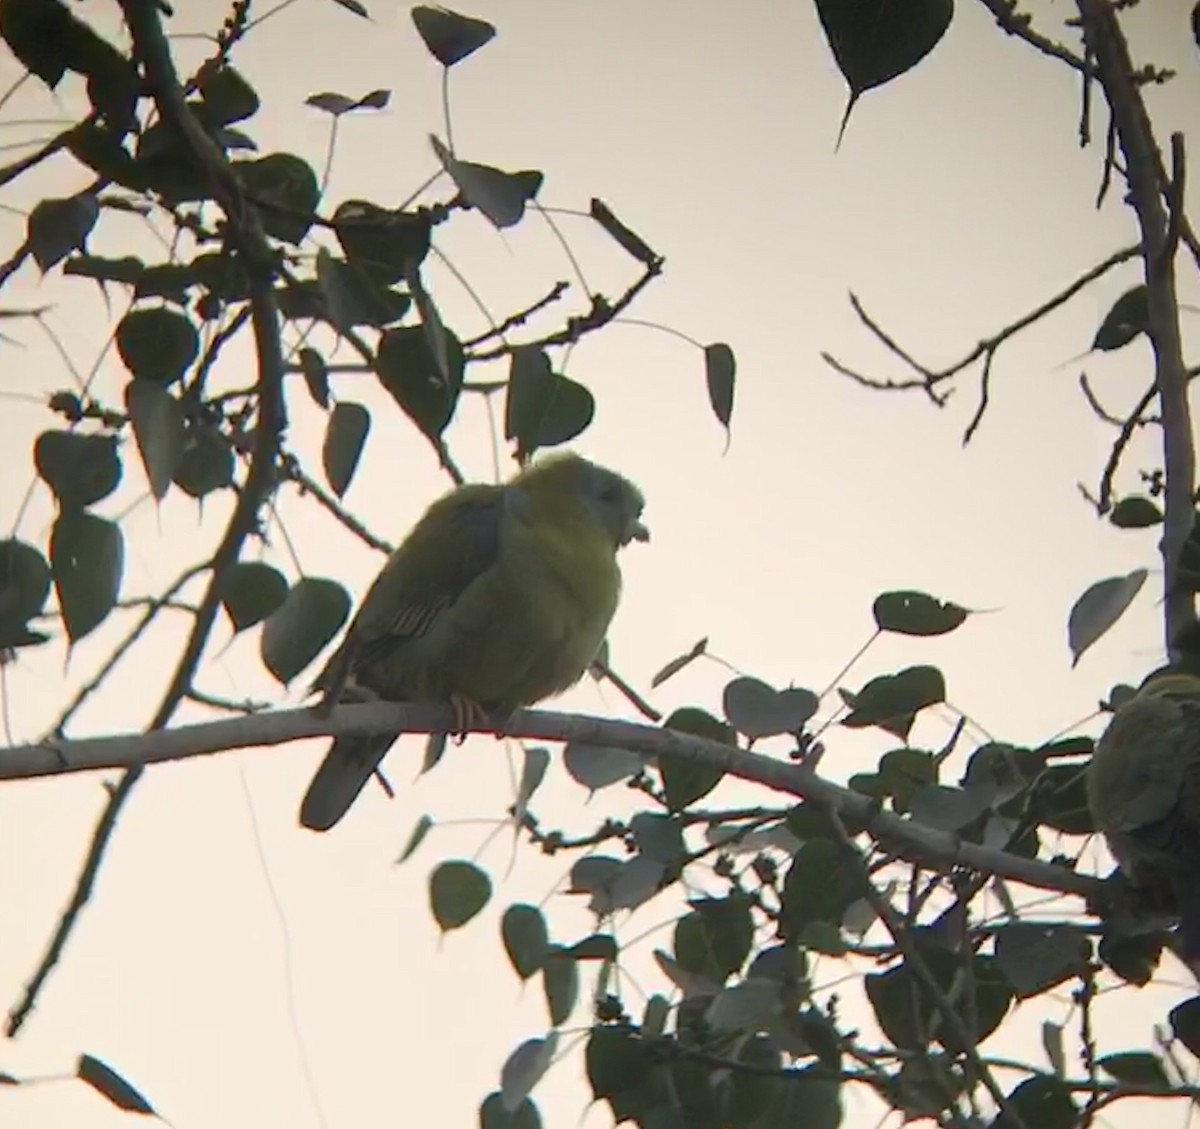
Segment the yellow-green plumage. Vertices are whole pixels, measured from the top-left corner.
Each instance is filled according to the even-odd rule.
[[[540,460],[505,486],[471,485],[456,489],[433,504],[390,558],[366,595],[345,640],[314,684],[327,695],[425,701],[468,700],[498,719],[568,688],[582,676],[601,646],[619,599],[621,580],[615,552],[628,541],[647,537],[640,520],[643,497],[628,480],[568,453]],[[394,738],[383,735],[336,739],[302,802],[301,823],[322,831],[336,823],[373,772]]]
[[[1098,743],[1087,773],[1088,801],[1094,824],[1103,833],[1119,866],[1137,885],[1170,885],[1180,914],[1184,956],[1195,968],[1200,960],[1200,677],[1165,669],[1148,678],[1136,696],[1119,708]]]

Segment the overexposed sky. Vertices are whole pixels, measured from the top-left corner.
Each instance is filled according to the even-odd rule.
[[[843,685],[923,661],[942,666],[952,701],[998,738],[1036,743],[1088,716],[1111,685],[1159,662],[1158,593],[1149,584],[1130,615],[1071,671],[1065,627],[1069,606],[1091,581],[1154,562],[1155,532],[1117,532],[1094,518],[1075,485],[1094,487],[1114,434],[1095,420],[1076,387],[1082,369],[1115,412],[1133,403],[1151,377],[1147,343],[1075,363],[1113,299],[1138,280],[1136,264],[1118,270],[997,354],[989,413],[970,448],[960,443],[979,391],[974,369],[942,412],[917,395],[873,395],[829,371],[820,350],[879,377],[908,375],[859,326],[847,290],[930,365],[948,363],[1135,237],[1117,192],[1095,211],[1101,154],[1077,147],[1078,86],[1070,73],[998,32],[981,5],[962,0],[946,39],[916,71],[860,101],[838,154],[832,150],[846,94],[810,4],[480,1],[464,10],[497,23],[500,37],[454,71],[454,141],[462,158],[546,172],[543,205],[583,210],[598,195],[667,258],[667,268],[629,315],[733,346],[740,366],[731,447],[709,412],[700,354],[676,337],[629,324],[586,338],[565,369],[597,394],[597,419],[577,447],[635,479],[646,493],[653,542],[625,554],[626,596],[611,635],[613,665],[643,691],[661,664],[705,634],[721,657],[773,683],[824,688],[871,631],[870,603],[881,590],[913,587],[988,612],[942,640],[884,640]],[[61,1074],[85,1050],[121,1069],[178,1128],[472,1123],[509,1050],[547,1024],[538,984],[522,992],[499,947],[498,916],[509,901],[546,901],[556,939],[576,940],[590,925],[575,900],[552,896],[570,860],[541,858],[502,828],[479,857],[501,886],[491,908],[465,931],[440,939],[428,911],[424,877],[439,858],[475,856],[512,796],[503,746],[476,737],[414,786],[422,739],[407,738],[390,755],[395,802],[372,790],[333,835],[315,836],[296,827],[296,810],[320,744],[241,752],[150,770],[122,819],[90,904],[27,1029],[0,1047],[0,1070],[24,1077]],[[442,132],[439,72],[402,9],[372,1],[374,24],[316,0],[302,0],[259,27],[234,56],[266,107],[248,128],[264,153],[289,149],[321,168],[330,121],[302,103],[312,92],[392,90],[389,109],[343,119],[328,198],[399,203],[436,168],[425,136]],[[69,777],[0,789],[1,1004],[9,1007],[37,963],[104,802],[103,778]],[[334,390],[376,411],[366,455],[345,504],[371,528],[394,541],[446,483],[423,439],[368,377],[344,376]],[[537,216],[501,236],[472,214],[437,232],[438,246],[501,317],[572,274],[559,246]],[[143,500],[123,522],[128,544],[124,596],[156,593],[219,535],[229,501],[211,498],[202,511],[175,491],[160,509]],[[114,618],[69,656],[57,642],[4,671],[15,739],[38,736],[72,690],[96,672],[128,621]],[[91,371],[127,298],[27,266],[5,287],[0,309],[44,304],[77,369]],[[1148,96],[1162,136],[1193,121],[1200,85],[1184,0],[1153,0],[1128,18],[1140,56],[1182,74]],[[76,735],[141,729],[153,713],[188,623],[177,615],[149,640],[77,719]],[[381,561],[307,501],[285,489],[279,510],[306,574],[336,577],[360,595]],[[66,1083],[0,1091],[0,1120],[15,1126],[128,1124],[83,1087]],[[222,619],[198,681],[210,693],[293,703],[260,668],[256,630],[231,643]],[[16,515],[32,476],[32,437],[56,421],[38,404],[12,398],[0,413],[0,514]],[[42,396],[73,381],[37,326],[5,322],[0,391]],[[23,239],[25,210],[86,184],[86,174],[64,157],[3,191],[0,238],[10,251]],[[621,788],[590,802],[555,768],[535,807],[543,820],[579,832],[630,804]],[[564,1060],[536,1091],[547,1124],[606,1126],[607,1110],[588,1110],[579,1055]],[[585,219],[559,219],[593,287],[616,294],[637,269]],[[1105,1051],[1147,1046],[1166,995],[1124,991]],[[718,706],[727,671],[701,662],[653,695],[658,707]],[[465,400],[450,443],[467,473],[488,478],[493,463],[481,404]],[[430,260],[429,279],[445,320],[466,337],[485,325],[452,274]],[[671,906],[652,903],[619,929],[636,964],[670,939]],[[834,730],[825,767],[839,779],[871,763],[888,742]],[[31,83],[3,112],[7,121],[75,113],[80,92],[66,83],[58,99]],[[295,382],[290,443],[318,476],[322,418]],[[158,254],[139,222],[104,219],[92,252]],[[176,4],[175,32],[214,31],[227,12],[211,0]],[[620,696],[587,682],[562,701],[585,712],[624,714]],[[44,545],[54,509],[39,487],[17,533]],[[423,812],[445,822],[402,869],[392,862]],[[125,373],[111,350],[99,363],[95,391],[117,405]],[[146,492],[130,457],[122,493],[99,508],[111,517]],[[235,388],[252,380],[252,354],[231,350],[220,378]],[[1032,10],[1053,34],[1073,7],[1042,1]],[[849,1090],[848,1125],[875,1123],[864,1097]],[[938,742],[949,723],[924,718],[913,741]],[[1135,465],[1156,465],[1149,444],[1118,485],[1136,491]],[[295,574],[278,536],[263,557]],[[203,42],[178,39],[184,63],[199,59]],[[1200,289],[1188,275],[1183,299],[1200,306]],[[20,73],[5,55],[0,88]],[[13,141],[48,128],[10,127]]]

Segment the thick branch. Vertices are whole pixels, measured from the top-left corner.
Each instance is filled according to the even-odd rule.
[[[211,179],[215,197],[227,215],[229,237],[242,259],[250,284],[250,301],[258,364],[258,400],[255,450],[235,510],[213,558],[210,583],[197,609],[193,627],[150,728],[165,728],[187,692],[216,618],[224,573],[238,558],[245,539],[256,526],[259,508],[274,484],[274,467],[284,421],[282,394],[283,360],[278,311],[273,290],[275,268],[272,252],[255,212],[245,204],[239,183],[224,155],[198,123],[187,106],[154,0],[122,0],[122,7],[133,38],[135,56],[143,66],[147,83],[163,122],[185,144]],[[120,813],[140,778],[143,766],[133,762],[113,789],[95,830],[74,891],[23,998],[10,1013],[6,1032],[11,1037],[17,1033],[35,1004],[43,984],[60,957],[74,924],[88,899]]]
[[[1165,578],[1164,626],[1168,651],[1175,656],[1174,642],[1194,617],[1194,599],[1188,586],[1179,584],[1181,551],[1194,523],[1195,456],[1175,285],[1173,233],[1180,231],[1183,215],[1169,216],[1160,190],[1161,155],[1134,73],[1126,42],[1109,0],[1077,0],[1086,40],[1114,118],[1118,139],[1126,162],[1129,198],[1138,220],[1148,299],[1148,332],[1155,355],[1155,383],[1161,406],[1166,481],[1164,495],[1164,533],[1161,546]],[[1175,210],[1182,209],[1182,200],[1176,201]],[[1182,160],[1175,174],[1181,176]]]
[[[506,726],[507,736],[532,740],[569,741],[627,749],[648,759],[665,757],[708,767],[786,795],[812,800],[839,814],[848,825],[860,828],[903,857],[922,860],[944,868],[960,866],[1012,879],[1039,888],[1088,897],[1101,891],[1101,881],[1055,865],[1035,861],[961,840],[957,836],[879,809],[873,799],[824,779],[800,765],[661,728],[579,715],[527,710],[517,712]],[[446,706],[376,702],[338,706],[325,717],[310,709],[298,709],[182,726],[168,730],[11,747],[0,754],[0,779],[23,779],[102,769],[139,767],[245,747],[285,744],[303,738],[372,732],[431,733],[450,730],[455,718]]]

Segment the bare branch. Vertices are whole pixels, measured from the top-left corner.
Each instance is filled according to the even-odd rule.
[[[1109,0],[1077,0],[1088,50],[1096,60],[1098,77],[1114,116],[1118,139],[1126,161],[1130,202],[1138,219],[1147,290],[1148,334],[1155,354],[1155,385],[1161,406],[1166,482],[1164,492],[1164,536],[1160,547],[1164,568],[1164,633],[1168,652],[1175,657],[1175,639],[1194,618],[1194,598],[1187,586],[1179,583],[1180,556],[1194,521],[1195,455],[1174,277],[1171,232],[1172,222],[1181,234],[1183,229],[1182,201],[1167,215],[1162,196],[1162,159],[1144,104],[1124,37]],[[1175,173],[1181,188],[1184,168],[1181,143]]]
[[[672,730],[628,722],[546,711],[520,710],[505,725],[505,736],[532,740],[577,742],[623,748],[652,759],[665,757],[713,768],[785,795],[813,799],[906,858],[919,859],[944,868],[959,866],[1008,878],[1039,888],[1093,898],[1102,888],[1101,881],[1059,866],[980,846],[954,835],[880,809],[875,799],[825,780],[806,767]],[[0,779],[24,779],[103,769],[139,767],[246,747],[276,745],[311,737],[379,732],[432,733],[448,731],[456,721],[449,706],[373,702],[337,706],[323,717],[312,709],[289,710],[183,726],[150,732],[16,746],[0,754]]]

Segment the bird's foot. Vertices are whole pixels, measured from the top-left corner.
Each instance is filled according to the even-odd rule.
[[[465,741],[468,734],[474,729],[487,728],[493,724],[489,712],[477,702],[467,696],[459,694],[452,694],[450,700],[454,721],[450,734],[456,744],[460,745]]]

